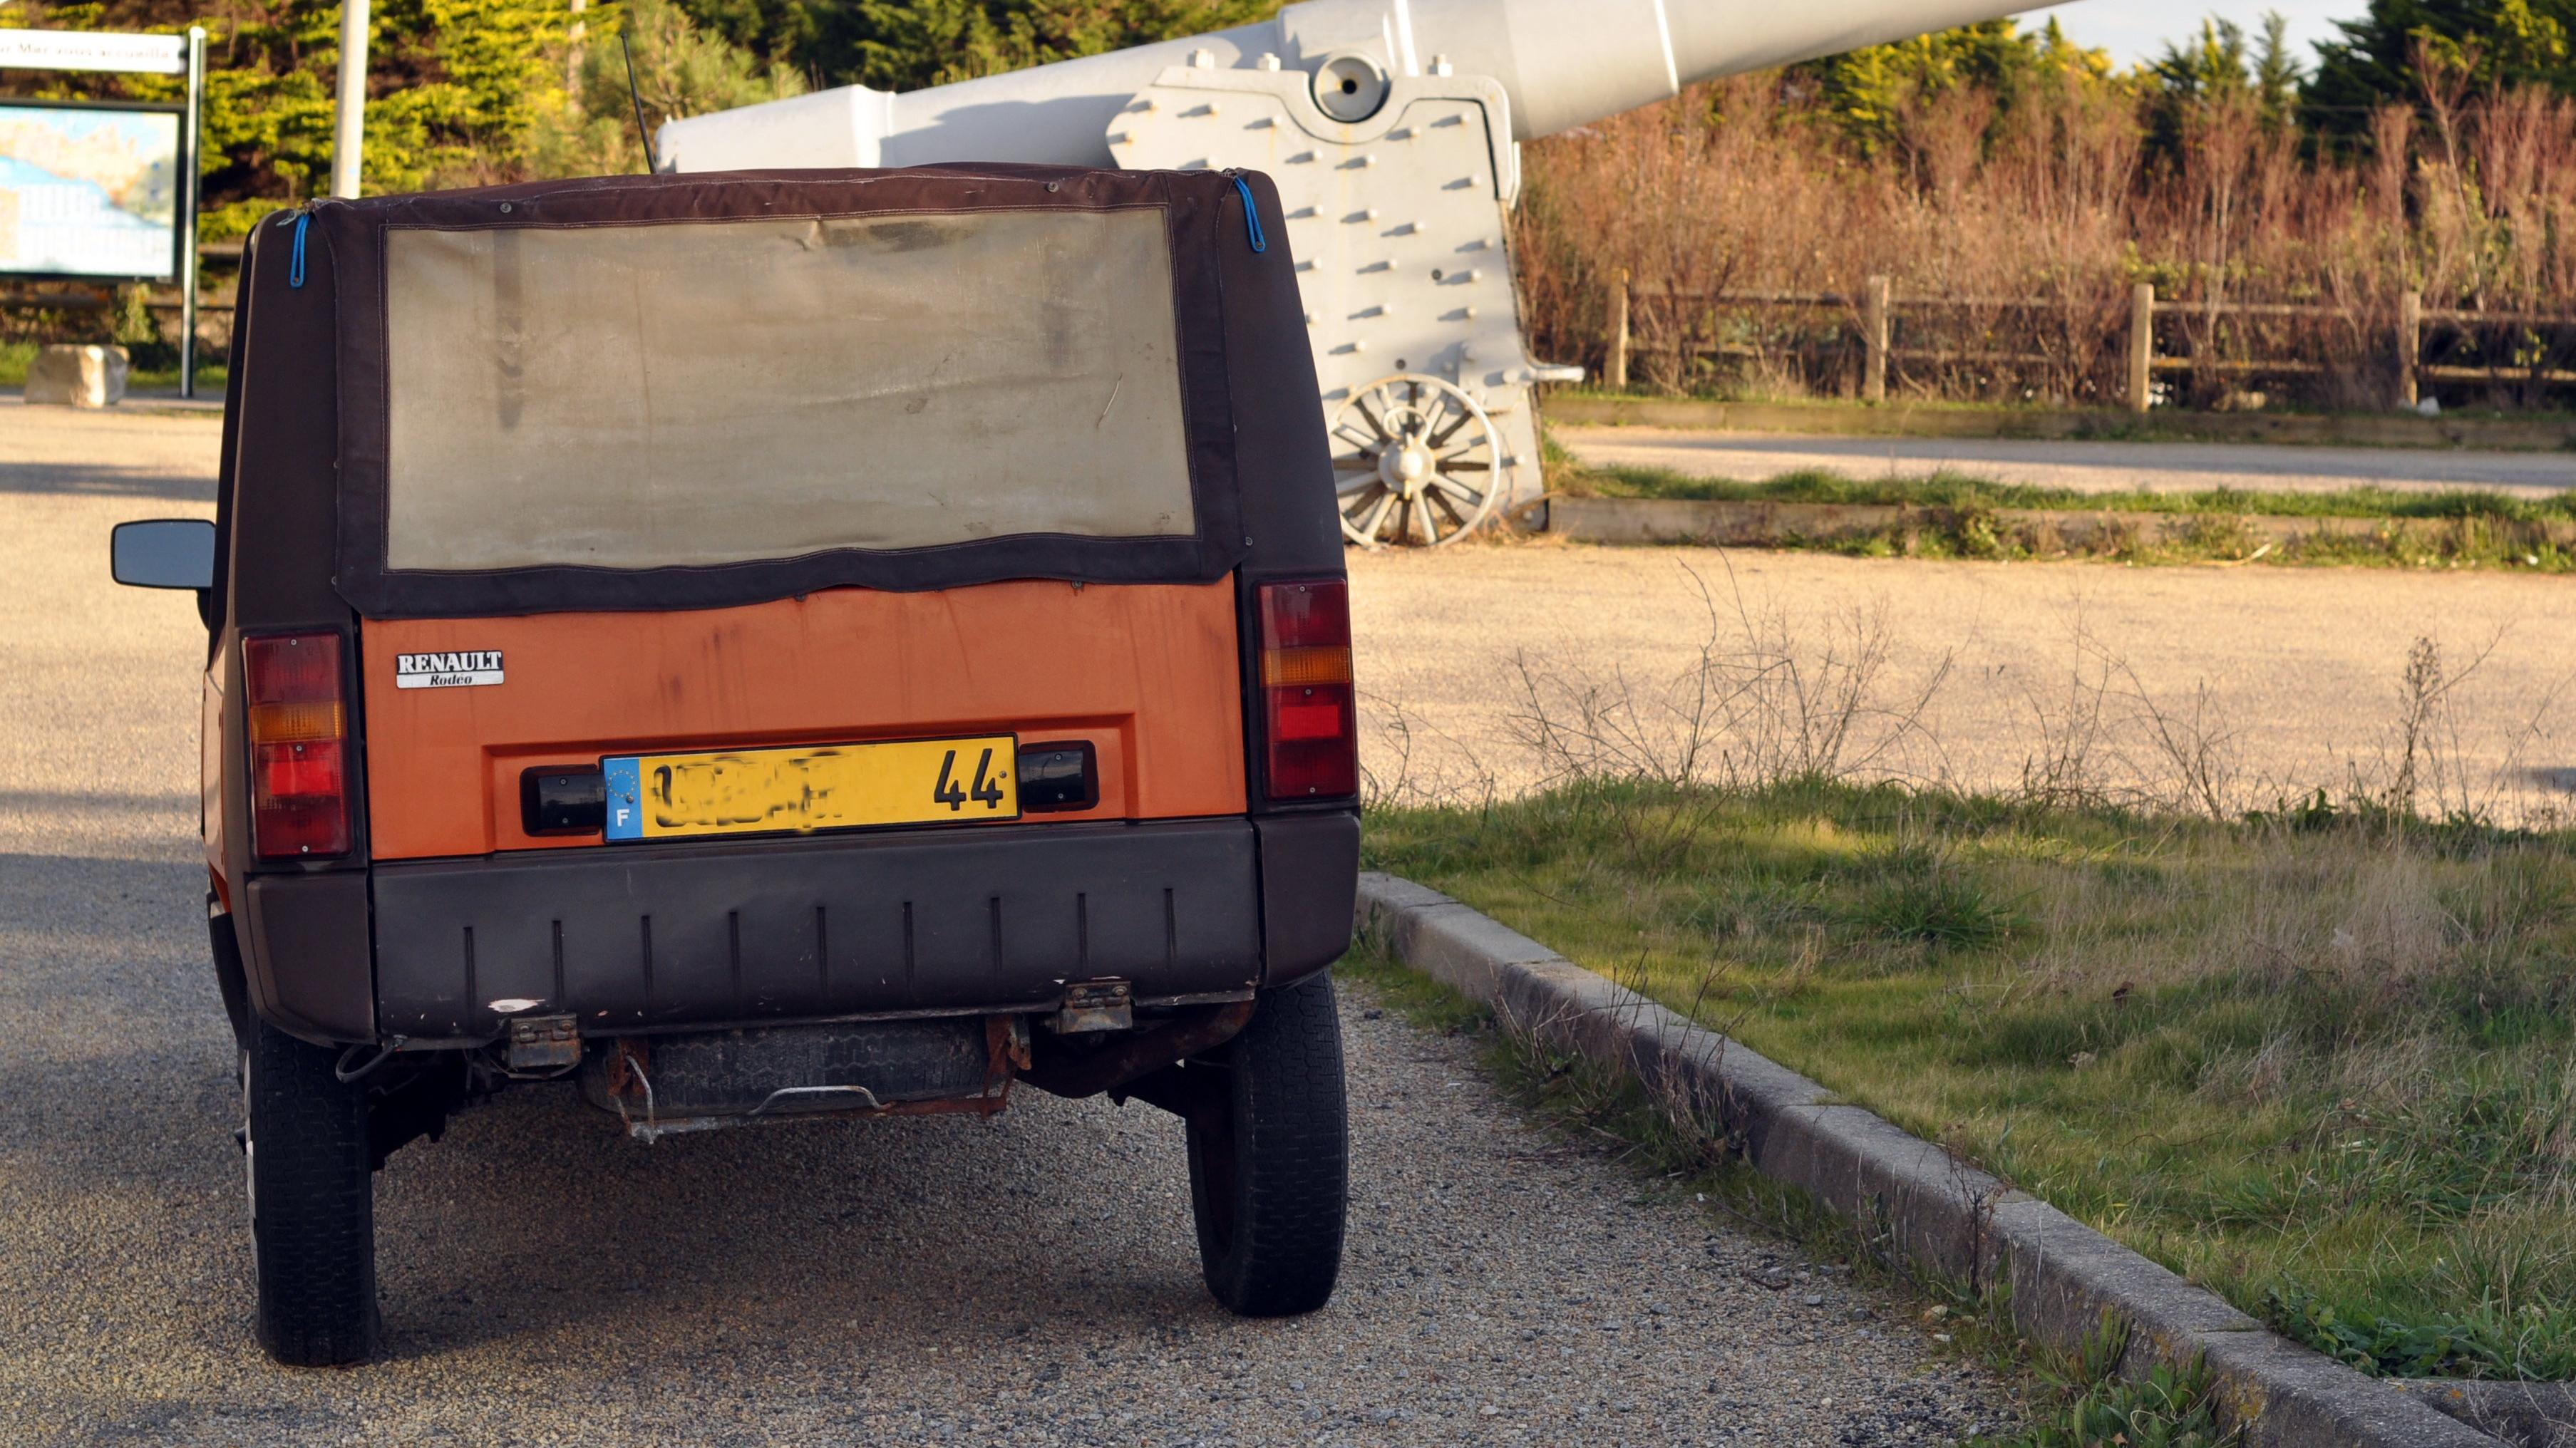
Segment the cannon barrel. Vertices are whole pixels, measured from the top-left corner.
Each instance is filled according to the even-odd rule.
[[[762,166],[892,166],[963,160],[1112,165],[1104,134],[1113,119],[1166,69],[1197,57],[1221,70],[1275,63],[1320,76],[1333,65],[1403,77],[1444,70],[1496,79],[1506,96],[1515,141],[1545,136],[1666,98],[1690,83],[1907,37],[2030,8],[2031,0],[1818,0],[1790,5],[1711,0],[1314,0],[1286,6],[1273,21],[899,94],[854,86],[668,123],[659,146],[667,168],[695,171]]]

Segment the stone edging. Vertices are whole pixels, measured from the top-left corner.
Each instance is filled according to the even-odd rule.
[[[1877,436],[2211,442],[2554,451],[2576,447],[2576,421],[2562,416],[2531,418],[2458,416],[2427,418],[2404,412],[2327,414],[2159,410],[2142,416],[2124,409],[1943,407],[1898,401],[1865,405],[1842,402],[1722,402],[1702,399],[1571,395],[1559,392],[1544,399],[1542,413],[1553,423],[1766,433]]]
[[[2322,538],[2395,539],[2430,548],[2479,534],[2523,548],[2576,546],[2576,521],[2237,515],[2067,509],[1996,509],[1986,516],[2007,539],[2040,556],[2092,552],[2189,540],[2215,525],[2232,541],[2279,546]],[[1552,496],[1548,501],[1545,530],[1572,540],[1608,544],[1675,544],[1754,547],[1898,534],[1910,554],[1913,532],[1952,520],[1951,510],[1922,506],[1737,500]]]
[[[1756,1171],[1796,1186],[1922,1268],[1974,1287],[2004,1286],[2016,1328],[2035,1340],[2071,1351],[2111,1313],[2133,1328],[2125,1372],[2201,1357],[2215,1376],[2224,1415],[2262,1448],[2496,1448],[2500,1441],[2436,1409],[2442,1394],[2365,1376],[2275,1334],[2231,1305],[2040,1201],[1860,1108],[1837,1103],[1823,1087],[1590,971],[1445,895],[1394,876],[1362,874],[1356,923],[1398,959],[1493,1009],[1505,1024],[1632,1076],[1667,1105],[1719,1123]]]

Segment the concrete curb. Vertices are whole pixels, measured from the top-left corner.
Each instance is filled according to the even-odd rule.
[[[1995,509],[1987,516],[2003,539],[2039,557],[2065,556],[2189,542],[2215,527],[2227,543],[2285,545],[2332,539],[2409,543],[2422,549],[2478,543],[2521,550],[2576,545],[2576,522],[2545,520],[2275,516],[2040,509]],[[1894,535],[1910,554],[1921,531],[1955,525],[1952,510],[1917,506],[1671,498],[1598,498],[1563,496],[1548,501],[1546,531],[1576,541],[1620,545],[1691,545],[1774,547],[1793,542],[1820,543]]]
[[[1823,1087],[1580,966],[1445,895],[1391,875],[1369,872],[1361,876],[1356,924],[1398,959],[1491,1008],[1509,1026],[1633,1076],[1668,1108],[1718,1123],[1757,1171],[1801,1188],[1858,1227],[1880,1249],[1985,1291],[2004,1287],[2016,1327],[2036,1340],[2071,1351],[2112,1312],[2133,1325],[2125,1372],[2202,1357],[2216,1377],[2225,1416],[2262,1448],[2495,1448],[2502,1440],[2447,1416],[2418,1393],[2355,1372],[2272,1333],[2222,1300],[2049,1206],[1860,1108],[1838,1104]]]
[[[2535,1383],[2445,1380],[2408,1380],[2399,1385],[2451,1416],[2521,1448],[2576,1448],[2576,1383]]]
[[[2406,413],[2346,414],[2154,412],[2143,416],[2123,409],[1992,408],[1921,405],[1900,401],[1861,406],[1846,402],[1722,402],[1697,399],[1568,395],[1556,392],[1543,401],[1543,412],[1552,423],[1787,434],[2253,443],[2555,451],[2576,446],[2576,424],[2566,419],[2483,418],[2452,415],[2429,419]]]

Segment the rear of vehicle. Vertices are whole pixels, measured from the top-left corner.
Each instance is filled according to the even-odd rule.
[[[615,179],[334,204],[265,221],[248,250],[227,423],[206,716],[212,933],[244,1043],[264,1339],[288,1361],[346,1361],[370,1350],[374,1321],[367,1171],[467,1100],[513,1082],[567,1080],[639,1138],[813,1115],[1001,1110],[1014,1086],[1140,1097],[1184,1116],[1209,1287],[1241,1312],[1300,1312],[1325,1300],[1339,1255],[1343,1184],[1340,1061],[1325,967],[1347,946],[1357,851],[1349,644],[1335,513],[1297,290],[1273,196],[1262,177],[969,167]]]

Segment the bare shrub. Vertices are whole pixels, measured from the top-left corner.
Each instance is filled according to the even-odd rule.
[[[2395,694],[2395,714],[2383,732],[2376,769],[2366,774],[2356,769],[2348,794],[2399,817],[2492,822],[2509,818],[2537,819],[2551,813],[2548,802],[2533,800],[2528,762],[2535,748],[2548,741],[2559,703],[2576,675],[2561,678],[2547,689],[2527,717],[2491,724],[2489,711],[2476,705],[2471,685],[2506,637],[2499,629],[2458,665],[2448,663],[2440,640],[2421,635],[2409,646]],[[2483,754],[2494,762],[2483,765],[2476,762]]]
[[[2207,680],[2196,680],[2187,704],[2160,702],[2123,660],[2115,665],[2128,684],[2127,694],[2151,764],[2139,770],[2140,776],[2161,786],[2161,795],[2152,802],[2223,821],[2242,809],[2240,790],[2242,779],[2238,728],[2215,710]]]
[[[1450,807],[1479,808],[1492,803],[1499,795],[1499,780],[1474,749],[1430,724],[1425,717],[1396,699],[1363,690],[1358,692],[1360,733],[1361,795],[1363,809]]]
[[[2018,793],[2021,798],[2046,806],[2083,807],[2112,803],[2116,795],[2104,772],[2114,720],[2110,712],[2114,667],[2107,652],[2091,647],[2079,600],[2072,621],[2075,658],[2064,679],[2062,693],[2048,697],[2026,684],[2023,688],[2023,704],[2031,716],[2035,747],[2024,756]]]
[[[2403,292],[2419,290],[2427,310],[2472,313],[2425,329],[2425,360],[2506,368],[2478,400],[2540,404],[2547,388],[2534,374],[2576,358],[2576,329],[2532,330],[2512,313],[2564,313],[2576,289],[2576,102],[2533,87],[2473,93],[2434,66],[2421,109],[2389,106],[2357,155],[2302,154],[2295,131],[2267,124],[2248,97],[2218,94],[2183,103],[2171,160],[2150,151],[2134,96],[2071,73],[2027,88],[2003,111],[1993,90],[1963,85],[1901,105],[1891,145],[1860,151],[1814,99],[1774,72],[1697,86],[1674,100],[1531,144],[1516,243],[1530,331],[1544,354],[1599,363],[1608,285],[1624,270],[1631,281],[1634,376],[1654,389],[1795,395],[1848,392],[1860,361],[1858,306],[1763,307],[1708,299],[1721,290],[1862,295],[1868,276],[1887,275],[1897,296],[1946,299],[1939,309],[1901,309],[1892,387],[1926,396],[2104,402],[2120,393],[2130,284],[2148,280],[2171,306],[2158,345],[2197,364],[2184,387],[2207,403],[2246,385],[2229,364],[2280,356],[2310,367],[2261,382],[2333,406],[2384,406],[2393,394],[2388,345]],[[2223,313],[2229,302],[2309,304],[2333,309],[2324,317]]]
[[[2230,819],[2246,806],[2239,728],[2219,713],[2206,680],[2196,680],[2186,697],[2170,697],[2150,687],[2131,663],[2087,627],[2080,599],[2073,605],[2069,632],[2070,660],[2060,688],[2046,695],[2025,685],[2022,701],[2032,720],[2034,747],[2024,756],[2018,797],[2034,804],[2075,807],[2126,805],[2170,810],[2215,819]]]
[[[1809,623],[1783,603],[1750,604],[1729,567],[1727,607],[1687,563],[1682,567],[1701,594],[1708,630],[1691,663],[1667,678],[1639,680],[1618,668],[1602,674],[1579,667],[1546,666],[1517,654],[1520,705],[1509,721],[1517,740],[1539,755],[1545,784],[1584,780],[1628,780],[1677,787],[1694,784],[1752,786],[1790,780],[1925,779],[1937,747],[1923,719],[1950,670],[1946,652],[1924,680],[1902,685],[1892,675],[1892,631],[1886,605],[1852,609]]]

